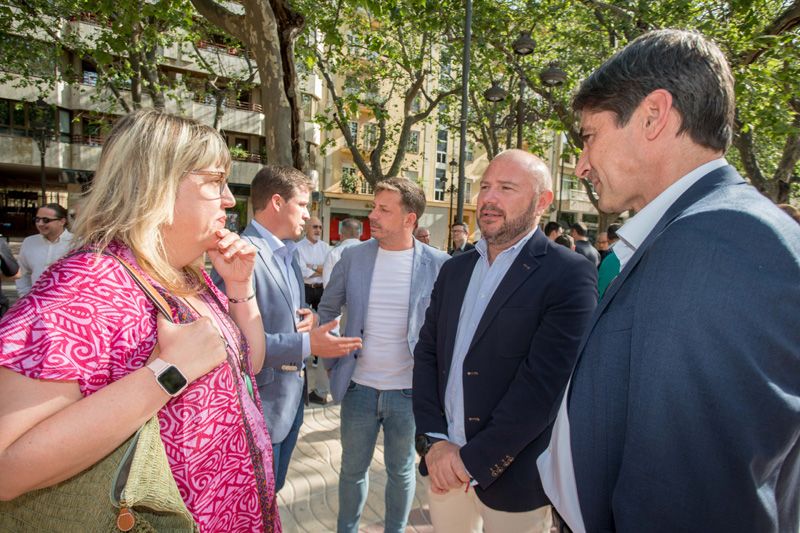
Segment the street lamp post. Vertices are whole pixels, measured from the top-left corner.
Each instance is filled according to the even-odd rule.
[[[523,143],[524,105],[524,96],[526,85],[524,76],[519,76],[519,98],[517,102],[517,140],[516,147],[521,150]],[[532,54],[535,48],[535,42],[531,37],[530,32],[522,31],[517,39],[511,44],[515,54],[522,57]]]
[[[50,131],[49,116],[50,106],[40,96],[35,103],[35,113],[32,122],[32,126],[37,132],[37,144],[40,154],[40,172],[41,198],[41,205],[47,204],[46,195],[46,182],[45,161],[46,153],[49,143]]]
[[[455,183],[458,177],[456,173],[458,170],[459,164],[453,157],[448,165],[450,169],[451,177],[451,182],[449,187],[447,190],[450,197],[450,201],[448,215],[448,224],[447,229],[448,233],[447,250],[449,251],[452,247],[452,231],[453,219],[452,215],[453,207],[453,195],[456,190]]]

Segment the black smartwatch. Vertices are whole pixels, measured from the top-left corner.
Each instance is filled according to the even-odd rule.
[[[442,439],[434,437],[424,434],[418,434],[415,439],[415,448],[420,457],[424,457],[428,452],[434,443],[441,441]]]
[[[188,381],[179,369],[175,366],[166,362],[159,358],[156,358],[146,366],[154,373],[157,382],[162,389],[169,395],[174,397],[180,394],[188,385]]]

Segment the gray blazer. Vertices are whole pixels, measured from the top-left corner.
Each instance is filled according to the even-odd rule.
[[[273,443],[280,443],[286,438],[304,394],[304,381],[301,373],[303,365],[302,348],[302,334],[296,331],[296,313],[291,304],[291,296],[282,274],[278,261],[267,243],[250,223],[242,233],[242,237],[252,243],[258,250],[253,279],[256,297],[261,314],[266,340],[266,355],[264,365],[256,380],[266,423]],[[291,264],[300,289],[301,306],[306,307],[304,285],[296,255]],[[213,281],[224,291],[224,285],[216,272],[212,272]]]
[[[346,303],[348,315],[344,335],[350,337],[363,337],[365,320],[369,301],[371,282],[378,250],[378,242],[372,239],[359,245],[351,247],[344,251],[341,259],[334,268],[318,308],[320,324],[324,324],[340,315],[343,307]],[[414,253],[411,282],[408,318],[408,334],[407,338],[410,352],[414,351],[430,300],[432,289],[442,264],[450,258],[446,253],[414,240]],[[331,371],[330,376],[331,393],[335,402],[340,402],[344,396],[355,368],[357,357],[360,349],[338,359],[329,359],[324,362]]]

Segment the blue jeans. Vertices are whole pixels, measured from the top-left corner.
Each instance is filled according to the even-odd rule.
[[[388,476],[385,494],[385,533],[404,533],[412,503],[416,481],[414,440],[415,436],[415,425],[412,407],[411,389],[381,391],[370,387],[351,382],[342,402],[341,421],[342,457],[339,487],[339,510],[337,526],[338,533],[356,533],[368,492],[368,473],[380,427],[384,429],[384,459]]]
[[[291,457],[296,444],[300,428],[303,422],[304,402],[301,397],[292,427],[284,440],[278,443],[273,442],[273,467],[275,475],[275,489],[276,493],[283,487],[286,478]]]

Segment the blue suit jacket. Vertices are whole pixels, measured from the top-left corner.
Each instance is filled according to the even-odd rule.
[[[590,322],[571,384],[568,409],[573,460],[580,505],[587,531],[713,531],[797,532],[800,491],[800,228],[727,166],[709,173],[685,192],[667,212],[608,289]]]
[[[347,318],[345,326],[345,336],[354,337],[363,337],[365,320],[369,301],[371,282],[378,250],[378,242],[373,239],[349,248],[344,251],[341,259],[335,266],[318,308],[320,323],[323,324],[337,317],[341,312],[343,304],[347,306]],[[450,259],[449,255],[414,239],[414,254],[411,280],[407,336],[409,351],[413,354],[425,313],[430,301],[430,296],[434,281],[443,263]],[[331,393],[334,401],[339,402],[343,399],[355,368],[360,349],[342,358],[325,360],[325,365],[331,370],[330,379]]]
[[[549,503],[542,488],[535,462],[538,455],[547,446],[558,400],[573,367],[581,334],[596,303],[596,267],[582,256],[550,241],[538,230],[523,248],[494,293],[478,325],[463,364],[464,420],[467,442],[460,453],[467,470],[478,483],[476,494],[489,508],[510,512],[529,511]],[[473,250],[452,258],[442,269],[435,285],[431,302],[415,353],[413,397],[417,433],[448,433],[444,402],[461,307],[479,254]],[[427,469],[423,460],[419,469],[426,475]]]
[[[299,404],[304,398],[304,381],[300,373],[303,365],[302,348],[302,334],[296,331],[296,313],[291,304],[291,296],[278,263],[281,259],[274,256],[269,246],[250,223],[242,233],[242,237],[252,243],[258,250],[253,279],[256,297],[261,314],[266,340],[266,355],[264,365],[256,380],[266,423],[273,443],[280,443],[285,439],[295,418]],[[305,301],[305,289],[296,255],[291,264],[300,289],[301,307],[308,307]],[[218,275],[213,272],[212,277],[217,285],[225,289]]]

